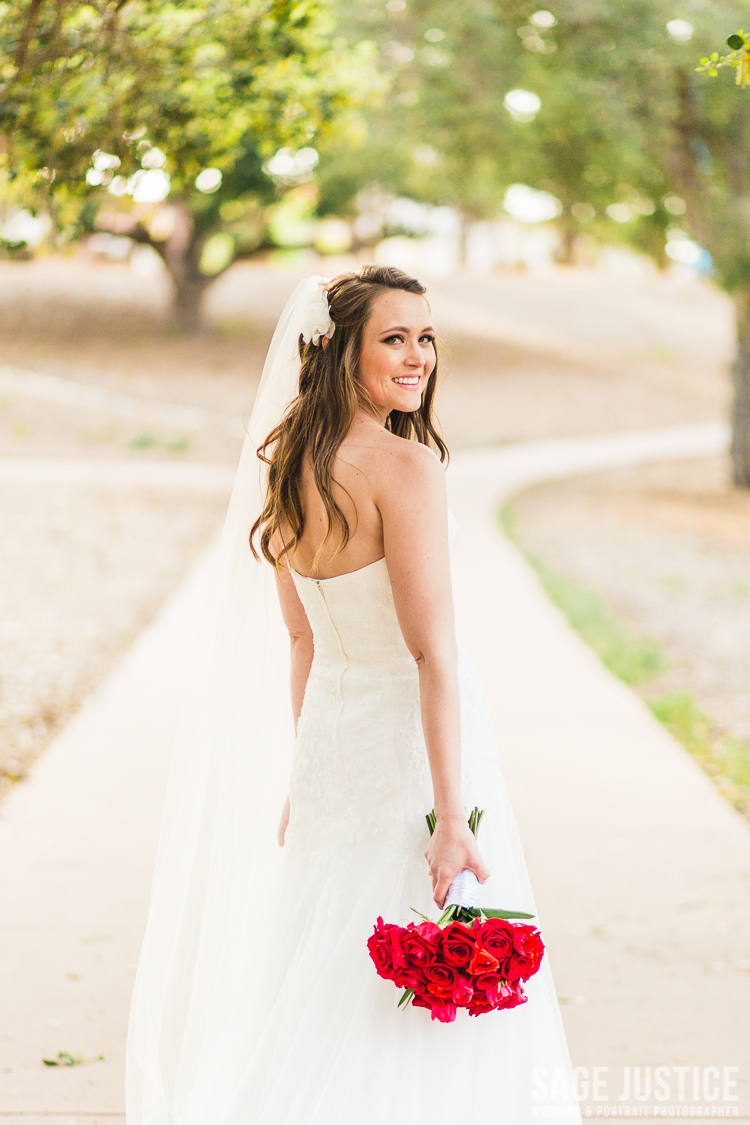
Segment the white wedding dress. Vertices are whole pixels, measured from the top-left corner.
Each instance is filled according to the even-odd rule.
[[[326,279],[310,278],[297,285],[278,323],[251,418],[221,541],[211,558],[205,621],[195,631],[194,656],[176,733],[146,931],[134,988],[127,1048],[127,1125],[447,1125],[476,1119],[496,1125],[524,1125],[549,1116],[581,1121],[547,953],[521,1007],[472,1018],[460,1010],[453,1024],[432,1023],[427,1009],[397,1009],[398,989],[378,976],[365,945],[378,916],[403,925],[415,918],[412,908],[436,918],[425,854],[432,789],[420,715],[418,672],[401,636],[384,559],[350,574],[319,581],[293,575],[314,634],[315,654],[295,739],[288,686],[289,652],[269,564],[253,560],[246,539],[265,497],[265,470],[255,451],[295,398],[299,377],[298,334]],[[486,810],[478,841],[492,876],[482,889],[483,905],[536,913],[517,830],[500,771],[490,718],[476,671],[460,654],[463,799]],[[274,833],[291,774],[291,816],[285,848],[277,848]]]
[[[320,581],[291,573],[314,634],[315,653],[299,721],[290,791],[291,815],[284,857],[272,901],[265,902],[257,920],[268,964],[262,994],[240,998],[251,1010],[243,1076],[233,1091],[215,1091],[224,1108],[214,1120],[231,1125],[409,1125],[420,1119],[442,1125],[461,1120],[485,1120],[496,1125],[521,1125],[549,1114],[535,1096],[556,1082],[553,1113],[577,1121],[579,1112],[570,1091],[570,1064],[547,956],[527,986],[528,1002],[520,1008],[472,1017],[460,1010],[453,1025],[432,1022],[427,1009],[396,1009],[400,991],[377,975],[365,945],[377,916],[402,924],[415,919],[411,907],[436,917],[424,852],[429,837],[424,815],[432,806],[431,780],[420,718],[418,675],[397,621],[385,559],[356,571]],[[512,813],[500,771],[489,715],[475,671],[464,653],[460,655],[463,791],[466,806],[486,809],[479,844],[493,875],[481,890],[485,905],[536,912]]]

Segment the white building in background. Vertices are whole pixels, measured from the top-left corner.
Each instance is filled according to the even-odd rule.
[[[512,185],[506,194],[505,208],[508,215],[497,220],[469,223],[463,232],[460,212],[448,207],[433,207],[406,199],[396,199],[387,203],[383,217],[384,225],[399,226],[410,233],[384,239],[376,247],[375,256],[378,264],[391,264],[415,274],[438,277],[452,275],[464,265],[475,272],[489,272],[497,268],[546,268],[553,264],[559,241],[553,222],[560,212],[560,202],[548,193],[535,191],[523,185]]]

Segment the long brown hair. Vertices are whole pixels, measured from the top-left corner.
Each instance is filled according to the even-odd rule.
[[[258,457],[269,466],[265,504],[250,533],[250,545],[255,557],[259,557],[253,541],[259,531],[261,554],[277,568],[302,537],[305,523],[301,490],[302,473],[307,457],[327,515],[327,531],[316,560],[336,529],[339,534],[338,552],[348,543],[351,533],[347,519],[335,496],[332,468],[338,449],[348,433],[358,407],[370,405],[358,373],[364,331],[375,297],[388,290],[399,290],[423,296],[426,288],[416,279],[393,267],[368,265],[354,272],[339,275],[326,286],[329,306],[335,330],[326,348],[299,340],[300,365],[299,392],[283,418],[258,449]],[[437,373],[437,361],[424,391],[419,409],[414,412],[391,411],[385,427],[397,436],[434,447],[442,462],[449,455],[432,412]],[[275,556],[270,544],[277,532],[284,545]]]

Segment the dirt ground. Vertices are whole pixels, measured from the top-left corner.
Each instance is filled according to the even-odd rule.
[[[533,487],[514,501],[519,541],[548,565],[602,594],[609,606],[639,632],[657,638],[665,650],[671,667],[647,688],[652,695],[675,691],[689,691],[722,732],[750,744],[750,493],[727,487],[728,467],[725,458],[706,458],[605,473]]]
[[[148,459],[236,463],[242,439],[241,417],[252,401],[275,320],[299,276],[351,268],[346,261],[237,265],[218,282],[208,297],[206,331],[187,339],[164,330],[168,291],[164,276],[138,272],[126,264],[99,264],[82,255],[24,263],[0,262],[0,458]],[[713,419],[725,413],[729,391],[724,368],[732,346],[728,303],[708,285],[678,275],[626,277],[577,270],[440,279],[428,286],[435,322],[445,342],[447,376],[439,399],[443,429],[452,447],[627,430]],[[49,738],[103,679],[119,655],[150,619],[221,523],[227,499],[221,495],[71,485],[1,485],[0,510],[5,531],[0,569],[0,787],[23,775]],[[653,573],[686,576],[693,601],[683,603],[668,582],[653,581],[652,611],[679,632],[678,620],[709,620],[712,607],[693,590],[692,559],[712,552],[711,531],[672,534],[674,557]],[[714,466],[711,489],[697,477],[677,499],[661,495],[662,517],[638,542],[666,533],[666,511],[702,510],[708,523],[740,520]],[[556,522],[557,503],[524,499],[531,533],[572,557],[585,536]],[[723,697],[727,715],[744,713],[737,675]],[[734,571],[726,561],[727,589],[741,586],[740,546]],[[617,560],[613,551],[597,566],[600,579]],[[745,610],[742,594],[720,595]],[[656,500],[631,501],[645,509]]]
[[[111,669],[113,663],[146,626],[210,537],[220,520],[226,500],[208,495],[174,493],[167,490],[116,490],[88,485],[42,485],[0,484],[0,506],[4,529],[0,576],[0,793],[27,771],[31,762]]]

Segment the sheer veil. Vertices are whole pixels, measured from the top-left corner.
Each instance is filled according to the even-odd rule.
[[[277,605],[272,567],[252,557],[247,536],[261,509],[266,469],[255,452],[297,394],[299,371],[298,341],[310,306],[319,300],[323,278],[311,277],[299,283],[282,313],[272,340],[252,413],[222,536],[212,559],[211,604],[207,607],[172,758],[146,932],[136,978],[128,1036],[127,1117],[129,1125],[171,1125],[175,1122],[205,1125],[212,1098],[211,1077],[218,1067],[228,1090],[241,1071],[245,1038],[253,1014],[248,1000],[261,984],[259,969],[247,952],[257,946],[253,933],[264,926],[264,905],[281,859],[275,834],[291,767],[293,728],[288,686],[288,642]]]

